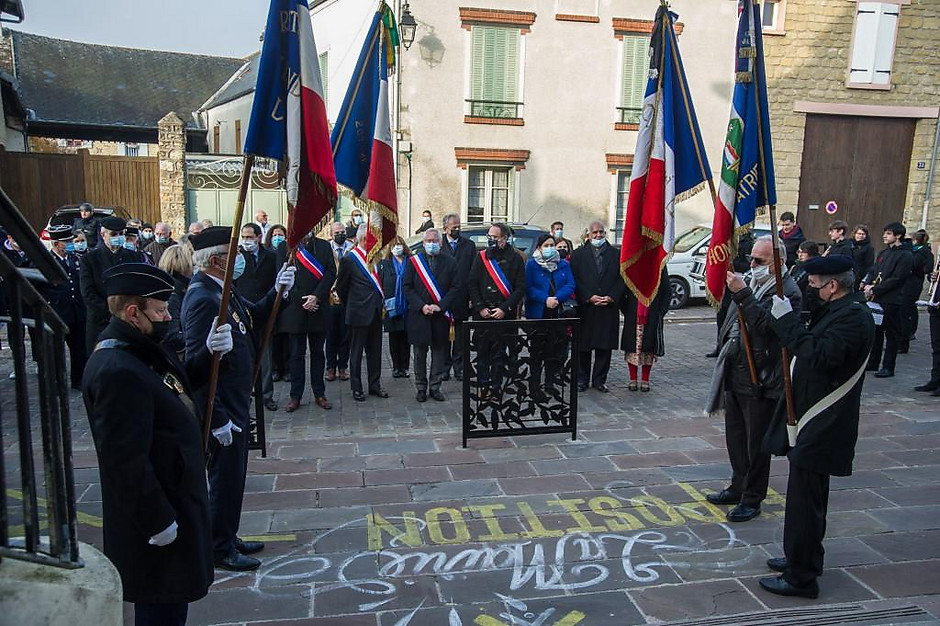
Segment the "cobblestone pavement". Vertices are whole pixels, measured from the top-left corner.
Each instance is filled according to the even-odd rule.
[[[940,618],[940,416],[937,399],[911,390],[928,377],[929,349],[923,336],[900,361],[897,378],[866,380],[854,476],[832,480],[824,572],[819,600],[781,598],[760,591],[756,579],[767,575],[766,558],[782,555],[782,520],[787,460],[773,461],[770,494],[759,517],[741,525],[725,521],[725,508],[707,504],[703,494],[723,488],[729,475],[722,422],[702,417],[701,409],[714,362],[704,357],[716,332],[709,309],[697,307],[674,314],[666,329],[667,354],[654,369],[652,393],[629,392],[625,384],[626,368],[616,352],[607,395],[591,390],[581,395],[578,439],[548,435],[470,441],[467,450],[460,446],[459,389],[454,381],[444,383],[447,402],[415,403],[412,379],[382,379],[392,397],[353,403],[347,383],[327,383],[333,411],[316,408],[309,393],[297,413],[268,413],[269,456],[251,455],[241,535],[266,540],[260,570],[242,575],[219,571],[210,595],[191,606],[189,624],[254,624],[310,626],[504,625],[525,626],[621,625],[654,623],[741,624],[937,623]],[[94,449],[78,394],[73,397],[76,475],[82,540],[101,546],[100,498]],[[0,377],[8,468],[15,452],[10,421],[9,349],[0,354]],[[287,383],[276,383],[276,400],[286,405]]]

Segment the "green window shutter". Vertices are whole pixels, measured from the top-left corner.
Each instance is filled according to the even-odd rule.
[[[501,99],[505,101],[513,102],[517,101],[518,74],[519,72],[519,48],[520,30],[511,28],[502,29],[505,41],[504,81],[503,79],[504,86]]]
[[[472,45],[471,54],[471,93],[470,98],[473,100],[482,100],[484,91],[484,66],[485,50],[484,41],[486,33],[486,27],[472,26],[471,29]]]
[[[649,68],[649,42],[648,38],[636,36],[624,36],[621,106],[631,108],[641,108],[647,84]]]
[[[480,26],[472,26],[471,31],[472,42],[471,77],[471,99],[490,101],[515,101],[518,93],[519,59],[519,29],[511,28]]]

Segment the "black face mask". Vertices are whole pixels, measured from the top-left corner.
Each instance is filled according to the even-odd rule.
[[[454,228],[449,235],[453,240],[455,240],[459,239],[460,235],[461,232],[459,228]]]
[[[561,259],[566,259],[568,256],[568,250],[565,248],[560,248],[556,250],[558,250],[560,260]]]
[[[169,330],[170,321],[156,321],[150,320],[152,327],[152,331],[149,337],[156,343],[160,343],[167,337]]]
[[[345,233],[339,233],[333,235],[333,240],[336,244],[340,246],[344,244],[346,240],[346,236]]]

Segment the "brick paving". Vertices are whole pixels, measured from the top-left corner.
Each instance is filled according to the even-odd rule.
[[[900,358],[897,378],[866,380],[855,475],[832,480],[825,572],[818,601],[782,598],[759,591],[756,579],[769,574],[764,560],[780,554],[787,460],[773,461],[770,494],[758,519],[733,525],[703,495],[722,488],[729,475],[722,422],[703,417],[701,410],[714,362],[705,358],[716,331],[708,308],[695,307],[673,314],[666,330],[667,356],[653,369],[653,393],[628,392],[625,383],[626,368],[616,352],[607,395],[590,390],[579,397],[579,436],[549,435],[473,440],[461,448],[459,388],[454,380],[443,384],[447,402],[415,403],[412,379],[382,379],[392,397],[353,403],[347,383],[327,383],[333,411],[321,411],[308,394],[297,413],[268,413],[269,457],[252,453],[241,533],[267,541],[260,571],[240,575],[219,571],[210,595],[191,606],[190,625],[265,624],[273,626],[554,625],[681,623],[768,623],[775,615],[789,623],[936,623],[940,618],[940,416],[937,399],[911,390],[928,376],[929,354],[924,337]],[[79,395],[72,402],[80,538],[100,547],[100,502],[94,449]],[[12,410],[9,350],[0,353],[0,380],[7,465],[13,471]],[[275,399],[286,405],[287,383],[275,384]]]

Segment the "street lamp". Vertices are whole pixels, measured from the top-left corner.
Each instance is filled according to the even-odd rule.
[[[400,37],[402,43],[406,49],[409,49],[414,41],[417,27],[417,23],[410,10],[409,2],[405,2],[402,8],[401,18],[398,25]]]

